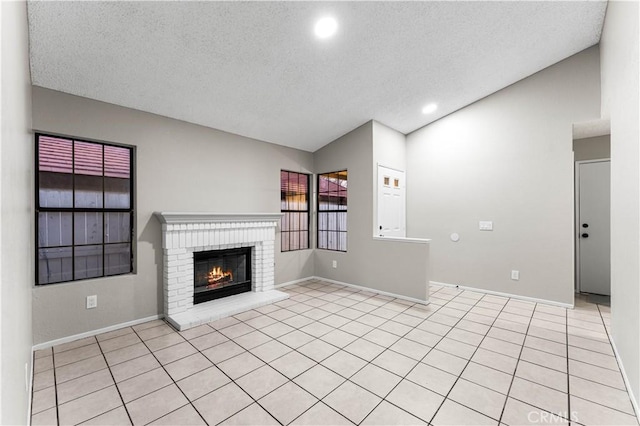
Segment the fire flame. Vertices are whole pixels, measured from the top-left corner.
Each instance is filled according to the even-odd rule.
[[[217,266],[212,269],[208,274],[208,279],[209,283],[214,283],[220,281],[233,281],[233,275],[231,271],[223,271],[222,268]]]

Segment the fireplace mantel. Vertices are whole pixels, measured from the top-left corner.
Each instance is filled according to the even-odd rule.
[[[222,214],[195,212],[154,212],[162,224],[192,224],[236,222],[251,222],[278,221],[282,218],[282,213],[250,213],[234,214],[232,213]]]
[[[224,214],[196,212],[156,212],[155,215],[162,224],[164,310],[165,318],[178,329],[182,330],[234,314],[288,298],[288,294],[275,290],[274,285],[275,238],[277,225],[282,215],[278,213],[262,213]],[[252,291],[228,297],[194,305],[194,271],[193,261],[195,252],[235,248],[252,247]]]

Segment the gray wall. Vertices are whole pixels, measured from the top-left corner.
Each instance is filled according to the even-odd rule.
[[[1,2],[1,78],[2,126],[0,150],[1,185],[0,244],[0,302],[1,306],[0,325],[0,424],[26,424],[29,400],[27,374],[31,367],[32,328],[31,313],[31,286],[33,279],[33,241],[32,224],[33,220],[32,195],[33,175],[30,170],[33,159],[33,145],[31,131],[31,91],[29,67],[26,2]]]
[[[573,183],[572,123],[599,118],[600,91],[599,54],[597,47],[592,47],[408,135],[407,140],[407,172],[409,176],[407,215],[408,235],[431,238],[432,281],[468,286],[569,304],[573,304],[574,270],[573,225],[574,208]],[[493,232],[477,230],[480,220],[493,220]],[[520,270],[520,281],[510,280],[510,270]],[[449,237],[454,231],[460,235],[460,241],[454,244]]]
[[[579,161],[601,159],[610,158],[610,135],[604,135],[595,137],[576,139],[573,142],[574,160]]]
[[[374,132],[388,133],[376,123],[370,121],[322,148],[314,153],[315,173],[322,173],[348,169],[348,249],[347,253],[323,250],[315,250],[315,267],[317,276],[423,300],[427,298],[429,247],[425,245],[375,240],[373,238],[373,201],[376,188],[374,181]],[[338,260],[338,268],[332,268],[332,260]]]
[[[155,315],[162,313],[162,262],[161,227],[153,211],[195,211],[225,213],[280,212],[280,169],[310,173],[313,165],[311,153],[267,143],[155,115],[41,88],[33,87],[33,127],[40,131],[136,146],[136,229],[137,241],[135,274],[39,287],[33,289],[33,319],[35,344]],[[276,284],[314,275],[312,250],[281,253],[278,233],[276,251]],[[98,308],[85,310],[85,297],[93,294],[98,295]],[[23,173],[29,176],[34,173],[31,159]]]
[[[611,119],[611,275],[612,335],[631,386],[631,391],[636,402],[640,396],[640,207],[640,199],[639,62],[638,53],[639,7],[637,2],[609,1],[601,43],[602,83],[602,117]]]

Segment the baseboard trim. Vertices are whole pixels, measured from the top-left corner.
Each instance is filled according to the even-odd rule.
[[[335,284],[340,285],[360,290],[372,292],[387,296],[401,299],[420,304],[427,305],[430,303],[428,299],[427,300],[423,300],[406,296],[384,291],[372,288],[339,281],[334,280],[322,277],[315,276],[310,279],[320,280]]]
[[[276,289],[282,287],[290,285],[294,285],[302,282],[314,279],[316,277],[311,276],[309,277],[303,278],[290,281],[278,284],[277,284],[274,286]]]
[[[32,351],[46,349],[61,344],[77,340],[83,338],[89,337],[127,327],[136,325],[150,321],[163,318],[164,314],[159,314],[152,316],[110,326],[103,328],[73,335],[38,344],[33,346]]]
[[[609,335],[609,340],[612,346],[614,353],[616,359],[620,369],[623,379],[625,386],[630,397],[631,401],[636,417],[640,414],[638,403],[634,394],[631,386],[621,358],[615,343],[611,335]]]
[[[545,304],[555,306],[572,309],[574,308],[574,304],[570,304],[564,303],[543,299],[536,298],[514,294],[495,291],[472,287],[439,282],[434,281],[430,281],[430,284],[446,287],[458,288],[464,290],[474,291],[476,292],[505,297],[526,301]]]

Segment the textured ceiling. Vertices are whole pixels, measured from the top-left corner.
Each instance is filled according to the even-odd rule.
[[[598,1],[488,2],[74,2],[29,2],[32,81],[36,85],[162,115],[312,152],[372,118],[406,134],[599,42],[607,2]],[[317,40],[312,31],[316,18],[332,14],[339,23],[338,33],[329,40]],[[440,105],[436,112],[427,116],[420,111],[430,101]]]

